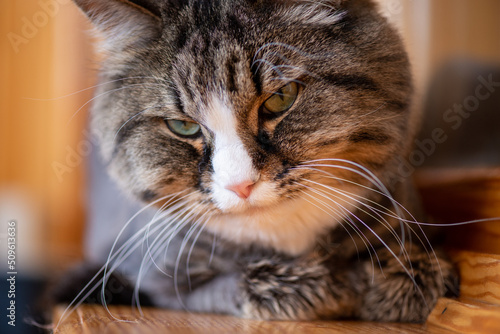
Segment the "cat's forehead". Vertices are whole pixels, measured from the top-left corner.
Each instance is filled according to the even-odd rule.
[[[191,103],[198,111],[201,106],[206,106],[214,103],[212,97],[217,96],[219,100],[233,105],[237,109],[257,99],[265,98],[289,82],[295,80],[307,71],[307,66],[304,61],[308,59],[297,52],[293,42],[283,43],[268,42],[265,38],[242,39],[237,40],[222,33],[218,35],[215,31],[212,35],[193,33],[186,42],[185,46],[176,53],[172,68],[172,76],[188,113]]]
[[[236,44],[231,44],[221,43],[215,46],[210,40],[194,37],[192,43],[192,47],[188,47],[177,54],[176,59],[173,65],[173,78],[179,91],[184,104],[207,105],[213,102],[211,96],[219,96],[226,95],[225,100],[229,98],[240,98],[255,93],[250,55],[242,47]]]

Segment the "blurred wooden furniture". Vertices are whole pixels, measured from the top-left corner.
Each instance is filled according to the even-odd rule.
[[[479,222],[453,227],[447,227],[447,243],[452,250],[451,256],[460,271],[461,279],[461,295],[459,300],[441,299],[428,319],[428,323],[460,333],[500,333],[500,219],[491,221]],[[500,168],[494,169],[462,170],[436,170],[421,172],[417,178],[425,208],[438,222],[453,223],[500,217]]]
[[[490,222],[467,225],[459,227],[446,227],[452,249],[449,253],[461,272],[461,296],[459,300],[441,298],[425,325],[348,322],[264,322],[212,315],[194,314],[155,309],[145,309],[143,318],[129,307],[110,307],[113,316],[128,322],[114,320],[101,306],[82,306],[61,322],[55,331],[56,334],[125,333],[306,333],[364,333],[383,334],[396,332],[405,334],[420,333],[469,333],[496,334],[500,333],[500,220]],[[425,208],[439,221],[453,223],[477,219],[500,217],[500,169],[453,171],[447,170],[422,172],[417,177]],[[56,310],[55,319],[59,319],[64,309]]]

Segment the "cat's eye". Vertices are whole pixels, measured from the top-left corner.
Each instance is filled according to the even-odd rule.
[[[263,106],[267,112],[272,113],[280,113],[284,112],[288,110],[292,107],[296,100],[299,92],[299,86],[296,82],[291,82],[281,88],[276,92],[270,98],[265,101]]]
[[[175,134],[182,137],[187,138],[194,138],[198,137],[201,133],[201,127],[198,123],[186,121],[170,119],[166,119],[165,122],[168,128]]]

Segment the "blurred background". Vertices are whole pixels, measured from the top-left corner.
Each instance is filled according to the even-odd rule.
[[[97,57],[93,55],[88,23],[70,0],[1,0],[0,5],[0,275],[2,282],[0,293],[0,311],[8,307],[7,263],[7,228],[11,219],[17,222],[16,258],[17,286],[17,327],[7,326],[5,315],[1,314],[0,333],[29,333],[21,324],[42,284],[82,256],[83,238],[88,211],[88,158],[97,150],[87,129],[87,110],[96,81]],[[402,172],[412,174],[417,167],[500,166],[500,0],[379,0],[381,10],[402,32],[412,60],[417,89],[416,102],[426,113],[418,147]],[[436,141],[436,129],[444,131]]]

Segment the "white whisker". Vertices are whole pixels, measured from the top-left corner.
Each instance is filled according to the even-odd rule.
[[[133,77],[128,77],[112,80],[111,80],[104,82],[100,82],[100,83],[68,94],[53,98],[27,98],[29,97],[22,98],[26,100],[46,102],[50,101],[54,101],[62,99],[76,95],[96,88],[121,81],[129,80],[142,79],[152,79],[160,81],[165,81],[165,85],[172,82],[170,82],[165,79],[149,76],[137,76]]]
[[[325,194],[317,193],[317,194],[323,197],[325,197],[329,200],[334,202],[337,206],[337,208],[335,208],[318,199],[310,194],[306,192],[303,193],[311,197],[322,204],[328,209],[333,212],[339,213],[342,209],[340,216],[342,216],[347,220],[343,221],[348,224],[354,231],[357,234],[367,250],[369,256],[371,260],[373,272],[375,272],[374,267],[374,262],[372,254],[372,250],[381,268],[381,264],[378,255],[375,249],[369,240],[354,222],[351,217],[349,217],[347,213],[352,214],[349,210],[324,195]],[[357,246],[356,242],[349,231],[348,231],[341,220],[339,223],[344,229],[348,234],[353,242],[359,257],[359,250]],[[307,185],[299,184],[303,187],[311,191],[316,192],[314,188],[306,186]],[[338,217],[333,216],[328,212],[318,207],[320,209],[329,214],[333,219]],[[315,205],[307,200],[306,200],[310,203]]]
[[[365,214],[387,228],[387,229],[393,236],[401,247],[406,259],[407,255],[401,240],[397,234],[388,221],[384,218],[379,213],[372,209],[372,207],[365,203],[353,197],[346,194],[342,191],[333,187],[328,186],[308,179],[304,179],[304,181],[309,182],[346,197],[351,200],[366,207],[370,210],[375,213],[376,217],[369,212],[363,209],[358,206],[355,206],[357,210]],[[352,205],[353,204],[344,198],[332,194],[328,194],[334,197],[347,203]]]
[[[202,219],[206,219],[205,220],[194,239],[189,250],[186,261],[186,271],[188,280],[188,284],[190,291],[191,289],[191,282],[190,278],[189,265],[192,253],[195,245],[204,229],[208,223],[211,217],[211,215],[210,214],[215,210],[211,210],[204,213],[199,219],[200,223]]]
[[[96,95],[81,106],[70,118],[67,123],[67,126],[74,119],[79,112],[89,104],[95,100],[103,96],[117,92],[123,90],[139,86],[153,85],[154,86],[165,86],[165,84],[153,83],[139,83],[137,84],[131,84],[104,92]]]
[[[119,254],[118,252],[112,255],[113,251],[111,250],[106,263],[83,288],[66,308],[62,314],[60,318],[56,327],[63,321],[78,307],[82,304],[84,300],[88,298],[101,284],[105,284],[105,279],[107,275],[106,270],[109,262],[114,260]],[[152,206],[163,200],[167,199],[172,196],[176,194],[172,195],[166,196],[155,201],[144,207],[131,217],[121,230],[116,238],[112,248],[116,247],[117,242],[125,230],[139,215]],[[96,283],[96,279],[101,276],[102,273],[102,277]],[[125,248],[127,244],[125,244],[119,249]],[[88,288],[90,290],[85,293]]]

